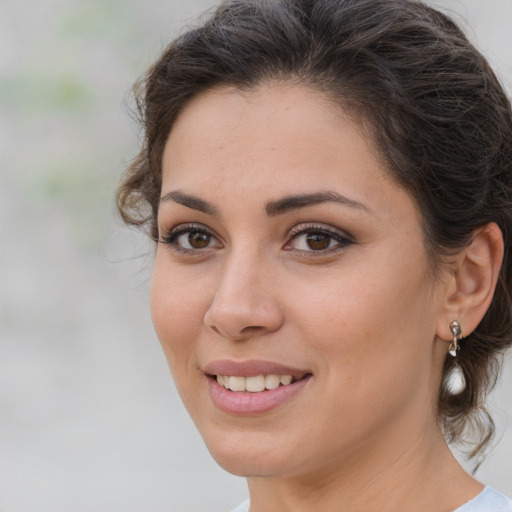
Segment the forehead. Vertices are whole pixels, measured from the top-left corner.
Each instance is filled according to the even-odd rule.
[[[163,157],[163,194],[175,189],[199,188],[207,195],[218,194],[220,199],[229,200],[235,198],[241,201],[256,198],[271,200],[280,195],[309,192],[314,189],[333,190],[363,203],[377,202],[382,215],[392,215],[394,206],[400,205],[403,199],[410,203],[412,198],[393,182],[372,148],[363,126],[325,96],[304,86],[285,84],[266,84],[246,91],[228,87],[221,87],[204,92],[191,100],[178,117],[168,138]]]

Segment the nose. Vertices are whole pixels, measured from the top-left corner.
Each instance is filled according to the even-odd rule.
[[[219,278],[214,296],[211,303],[204,316],[204,322],[208,328],[230,340],[240,341],[274,332],[282,326],[284,319],[284,313],[279,301],[276,284],[264,264],[260,261],[249,262],[246,258],[234,256],[227,261]]]

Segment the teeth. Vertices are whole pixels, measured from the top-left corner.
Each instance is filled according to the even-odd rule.
[[[230,375],[227,386],[226,385],[224,386],[233,391],[237,391],[241,392],[246,390],[246,380],[244,377],[236,376],[231,376]]]
[[[265,377],[265,385],[266,389],[274,389],[280,386],[280,376],[278,375],[269,375]]]
[[[216,379],[219,385],[236,392],[260,392],[277,388],[281,385],[285,386],[291,384],[294,379],[292,375],[263,375],[246,377],[238,376],[229,376],[217,375]]]
[[[280,377],[280,383],[285,386],[290,384],[292,380],[292,376],[288,375],[284,375]]]
[[[261,375],[259,376],[253,376],[245,378],[245,390],[251,392],[260,392],[264,390],[265,388],[265,377]]]

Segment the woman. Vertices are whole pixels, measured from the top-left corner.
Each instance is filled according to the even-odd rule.
[[[510,104],[492,70],[450,19],[420,2],[407,0],[233,0],[223,3],[208,21],[174,41],[148,73],[139,97],[145,132],[144,146],[128,170],[118,193],[118,205],[126,223],[146,226],[157,243],[151,294],[152,318],[183,401],[216,461],[231,473],[248,476],[251,512],[283,510],[362,511],[512,511],[512,504],[505,496],[473,479],[458,465],[446,443],[464,443],[473,428],[478,438],[470,456],[479,456],[494,430],[481,401],[497,376],[499,355],[511,344],[512,120]],[[464,381],[457,390],[451,384],[454,373]]]

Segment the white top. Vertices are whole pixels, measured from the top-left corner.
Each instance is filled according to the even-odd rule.
[[[452,512],[512,512],[512,501],[503,494],[491,487],[487,486],[483,491],[474,498]],[[247,500],[238,507],[231,512],[249,512],[250,502]]]
[[[512,501],[502,493],[496,490],[491,487],[487,486],[481,493],[474,498],[455,510],[454,512],[512,512]]]

